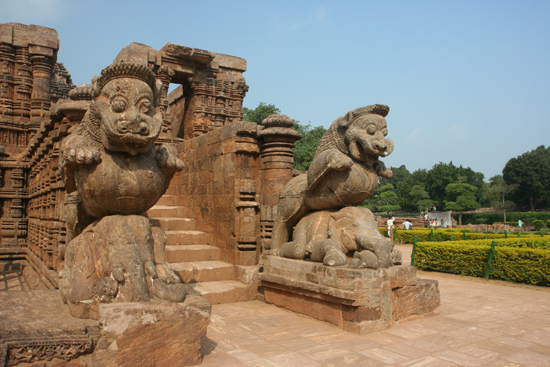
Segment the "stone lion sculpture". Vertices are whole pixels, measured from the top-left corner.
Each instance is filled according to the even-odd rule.
[[[386,138],[388,132],[385,117],[389,111],[389,106],[377,104],[355,109],[335,120],[322,138],[307,173],[295,177],[288,182],[280,194],[278,212],[274,226],[271,245],[266,254],[295,258],[309,257],[314,261],[321,261],[330,266],[345,265],[347,261],[347,254],[354,252],[357,260],[362,253],[365,259],[352,261],[351,265],[357,267],[387,267],[392,265],[391,259],[400,258],[396,253],[392,255],[393,245],[377,231],[370,230],[376,225],[372,213],[366,209],[355,211],[338,213],[339,209],[362,204],[375,190],[379,177],[392,178],[392,172],[378,159],[392,153],[394,146],[392,140]],[[350,230],[355,243],[344,244],[329,233],[329,220],[342,224],[356,227]],[[289,241],[291,232],[297,224],[293,239]],[[368,222],[365,226],[358,223],[359,218]],[[307,217],[308,213],[328,210],[328,213],[314,213]],[[316,227],[320,225],[327,229],[324,233]],[[314,231],[316,235],[303,235]],[[371,257],[376,255],[376,261]],[[322,240],[316,240],[320,236]]]
[[[95,317],[97,311],[93,306],[101,302],[142,302],[154,298],[177,302],[184,301],[185,289],[164,258],[165,233],[161,229],[151,225],[148,219],[142,215],[164,194],[174,173],[183,168],[183,162],[178,158],[175,146],[163,145],[157,149],[153,144],[161,131],[162,115],[158,110],[160,87],[153,72],[145,66],[130,64],[113,64],[102,71],[101,75],[92,80],[92,101],[80,125],[61,144],[60,165],[67,191],[65,203],[65,217],[68,233],[64,267],[60,272],[59,287],[64,301],[71,306],[71,313],[80,317]]]

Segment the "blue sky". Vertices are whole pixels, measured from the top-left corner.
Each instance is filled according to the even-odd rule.
[[[250,88],[244,102],[245,107],[254,108],[261,102],[273,104],[290,117],[304,124],[329,126],[333,120],[354,108],[376,103],[389,104],[390,112],[387,117],[389,133],[395,144],[395,152],[384,160],[388,166],[405,165],[411,172],[420,168],[428,169],[439,162],[461,165],[483,173],[486,179],[500,173],[508,160],[542,145],[550,145],[550,0],[523,0],[355,1],[272,0],[242,1],[162,1],[0,0],[0,23],[14,22],[40,25],[56,29],[60,40],[59,62],[63,63],[71,74],[75,84],[87,83],[115,58],[121,49],[134,41],[159,49],[168,42],[241,57],[247,60],[248,68],[244,75]]]

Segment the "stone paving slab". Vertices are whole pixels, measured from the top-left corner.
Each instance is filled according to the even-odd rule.
[[[315,367],[320,366],[388,366],[421,367],[488,366],[490,367],[550,366],[550,289],[436,273],[418,272],[420,278],[439,280],[441,295],[440,315],[398,324],[390,329],[366,335],[355,335],[328,324],[258,301],[214,305],[210,324],[202,345],[203,367],[220,366],[285,366]],[[407,264],[410,258],[411,246],[400,246]]]

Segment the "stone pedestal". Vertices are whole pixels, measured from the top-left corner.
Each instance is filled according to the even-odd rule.
[[[138,303],[113,303],[100,305],[100,322],[102,326],[103,336],[94,352],[93,359],[94,365],[109,366],[171,366],[175,367],[196,365],[201,363],[201,340],[206,334],[211,314],[211,303],[203,297],[197,296],[188,296],[183,303],[158,302]]]
[[[76,319],[70,315],[67,307],[63,303],[57,290],[35,290],[33,291],[16,291],[0,292],[0,366],[13,366],[21,363],[45,366],[62,365],[63,361],[68,361],[84,357],[92,352],[100,336],[100,328],[96,320],[90,320]]]
[[[333,324],[347,331],[359,334],[365,334],[389,328],[392,324],[414,318],[437,314],[440,303],[440,295],[437,281],[417,279],[416,268],[409,266],[395,266],[388,269],[371,270],[330,267],[317,263],[271,256],[266,256],[263,260],[264,267],[260,276],[266,302]]]

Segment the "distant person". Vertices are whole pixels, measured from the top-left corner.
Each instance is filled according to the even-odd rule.
[[[392,229],[394,225],[394,223],[393,225],[395,219],[396,218],[392,217],[391,218],[387,220],[388,233],[388,237],[390,238],[392,237],[391,235]]]
[[[520,229],[521,230],[523,223],[521,219],[519,220],[518,221],[518,226]]]
[[[412,228],[412,223],[407,220],[404,223],[403,221],[403,225],[406,231],[407,230],[408,230]]]

